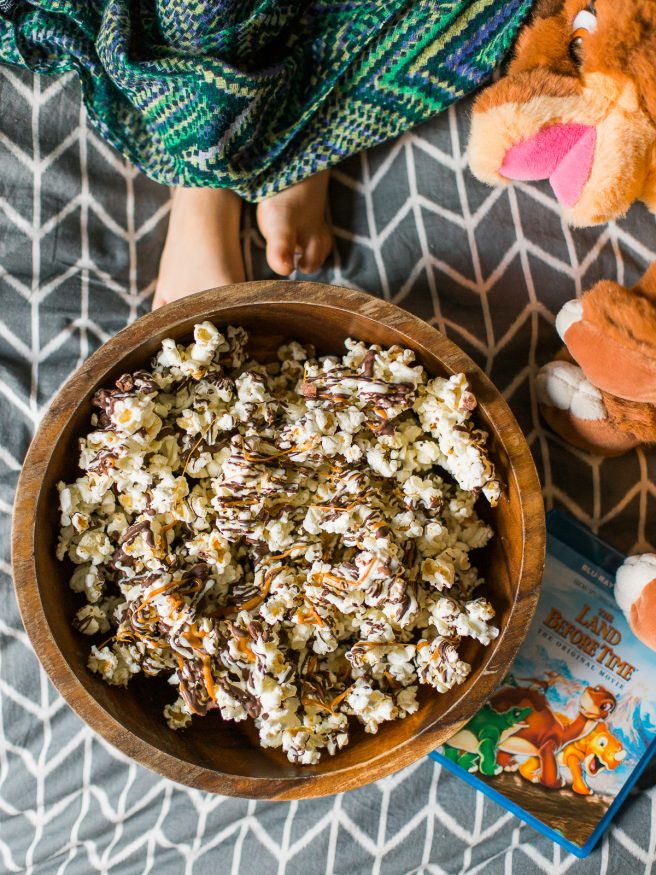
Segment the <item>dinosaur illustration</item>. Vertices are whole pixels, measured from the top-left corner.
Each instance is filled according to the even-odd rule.
[[[451,737],[445,747],[445,754],[449,759],[471,772],[479,771],[485,775],[492,776],[503,770],[496,762],[497,745],[518,730],[529,726],[525,721],[532,708],[512,707],[502,712],[497,711],[486,704],[464,727]]]
[[[527,759],[518,767],[521,775],[529,781],[539,782],[546,787],[556,789],[562,787],[564,782],[559,773],[556,755],[566,745],[589,732],[601,721],[607,718],[615,708],[617,703],[614,695],[600,685],[586,688],[581,697],[577,716],[569,724],[560,719],[552,710],[543,694],[533,689],[518,687],[503,687],[494,694],[490,701],[491,707],[500,712],[513,707],[530,708],[531,712],[526,719],[527,725],[498,744],[497,762],[503,769],[510,770],[517,766],[517,757],[522,756]],[[537,768],[533,761],[535,757],[538,761]]]
[[[551,670],[544,673],[544,678],[526,677],[517,677],[515,681],[521,681],[528,685],[531,688],[537,689],[539,692],[546,693],[550,687],[555,685],[563,676],[559,673]],[[516,682],[513,686],[520,686]]]
[[[582,795],[591,795],[594,791],[587,785],[586,776],[595,776],[605,769],[616,769],[625,758],[627,753],[622,744],[609,730],[606,724],[600,723],[589,734],[570,743],[557,756],[559,764],[567,766],[572,776],[572,790],[576,793]]]

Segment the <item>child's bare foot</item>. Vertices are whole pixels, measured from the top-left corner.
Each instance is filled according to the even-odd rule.
[[[241,198],[229,189],[177,188],[173,193],[167,236],[161,259],[153,304],[153,309],[198,291],[243,281],[245,277],[240,237]]]
[[[295,256],[298,255],[298,266],[303,273],[314,273],[319,269],[332,248],[332,237],[326,223],[327,190],[330,172],[324,170],[259,203],[257,209],[257,219],[260,230],[266,241],[266,255],[268,263],[272,270],[280,275],[289,275],[295,269]]]

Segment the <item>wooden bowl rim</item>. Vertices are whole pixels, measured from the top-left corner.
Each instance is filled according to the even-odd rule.
[[[360,291],[318,283],[266,279],[204,291],[142,316],[113,336],[76,369],[49,404],[27,452],[17,486],[12,523],[12,561],[15,589],[22,620],[34,651],[56,688],[74,711],[103,738],[138,763],[174,781],[210,792],[246,797],[278,800],[310,798],[358,787],[404,767],[432,751],[442,740],[436,725],[453,710],[462,706],[475,689],[484,702],[498,683],[522,642],[523,635],[512,641],[509,632],[521,601],[525,635],[537,604],[545,557],[545,518],[538,475],[527,443],[503,396],[470,357],[436,329],[414,315],[390,303]],[[447,371],[474,373],[490,397],[482,406],[502,412],[510,425],[494,436],[507,454],[510,467],[522,466],[524,482],[519,493],[523,548],[519,579],[506,623],[492,649],[497,668],[486,669],[488,660],[471,685],[463,684],[463,692],[446,712],[416,734],[361,763],[319,774],[312,773],[276,778],[236,776],[193,764],[164,752],[122,725],[79,681],[54,638],[41,600],[35,557],[37,504],[43,479],[63,430],[97,381],[96,373],[104,374],[144,344],[144,338],[165,329],[172,331],[190,320],[221,319],[221,311],[243,307],[277,305],[286,303],[342,311],[373,320],[408,337],[408,341],[437,357]],[[531,529],[531,550],[526,550],[528,521]],[[474,713],[464,715],[460,726]]]

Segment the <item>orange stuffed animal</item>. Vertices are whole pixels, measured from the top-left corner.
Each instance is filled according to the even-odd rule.
[[[483,181],[496,186],[512,180],[549,180],[569,223],[580,226],[602,223],[623,216],[636,199],[641,199],[656,213],[656,4],[651,0],[600,0],[586,5],[585,0],[538,0],[532,21],[522,30],[506,75],[479,95],[474,105],[469,150],[470,169]]]
[[[601,281],[579,299],[567,302],[556,317],[556,327],[567,348],[560,359],[543,367],[537,377],[537,393],[543,415],[551,428],[577,447],[603,455],[618,455],[643,444],[656,443],[656,262],[635,287],[627,289],[611,281]]]
[[[622,217],[636,199],[656,213],[656,2],[652,0],[595,0],[538,0],[531,22],[522,30],[506,76],[482,92],[474,103],[469,151],[471,169],[480,180],[496,186],[515,180],[549,180],[567,221],[576,226],[597,224]],[[609,281],[600,282],[579,300],[568,302],[557,317],[556,326],[566,346],[560,359],[547,365],[537,377],[537,390],[545,420],[565,439],[591,452],[616,455],[643,444],[656,443],[656,263],[631,290]],[[637,637],[656,650],[656,553],[629,558],[617,574],[616,597]]]

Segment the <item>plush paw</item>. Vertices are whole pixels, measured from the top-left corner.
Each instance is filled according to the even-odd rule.
[[[568,361],[555,361],[547,364],[539,372],[536,378],[536,389],[542,415],[553,430],[570,443],[589,452],[607,456],[619,455],[639,445],[637,439],[619,429],[609,418],[602,392],[589,382],[580,367]],[[569,317],[576,318],[576,313],[566,313],[564,307],[561,314],[565,324]]]
[[[537,375],[538,400],[543,405],[567,411],[575,418],[590,421],[604,421],[607,416],[601,392],[586,379],[580,367],[568,361],[554,361],[544,366]]]
[[[555,361],[543,366],[536,378],[536,389],[542,414],[551,428],[567,441],[584,450],[604,455],[617,455],[627,451],[638,444],[634,438],[619,431],[609,419],[602,393],[588,381],[580,367],[568,361]]]
[[[656,553],[646,553],[641,555],[629,557],[617,571],[615,589],[615,597],[619,606],[625,615],[634,634],[648,647],[656,650]]]
[[[556,320],[556,329],[561,339],[565,342],[568,329],[573,325],[583,319],[583,302],[579,299],[573,299],[565,303],[557,315]]]

